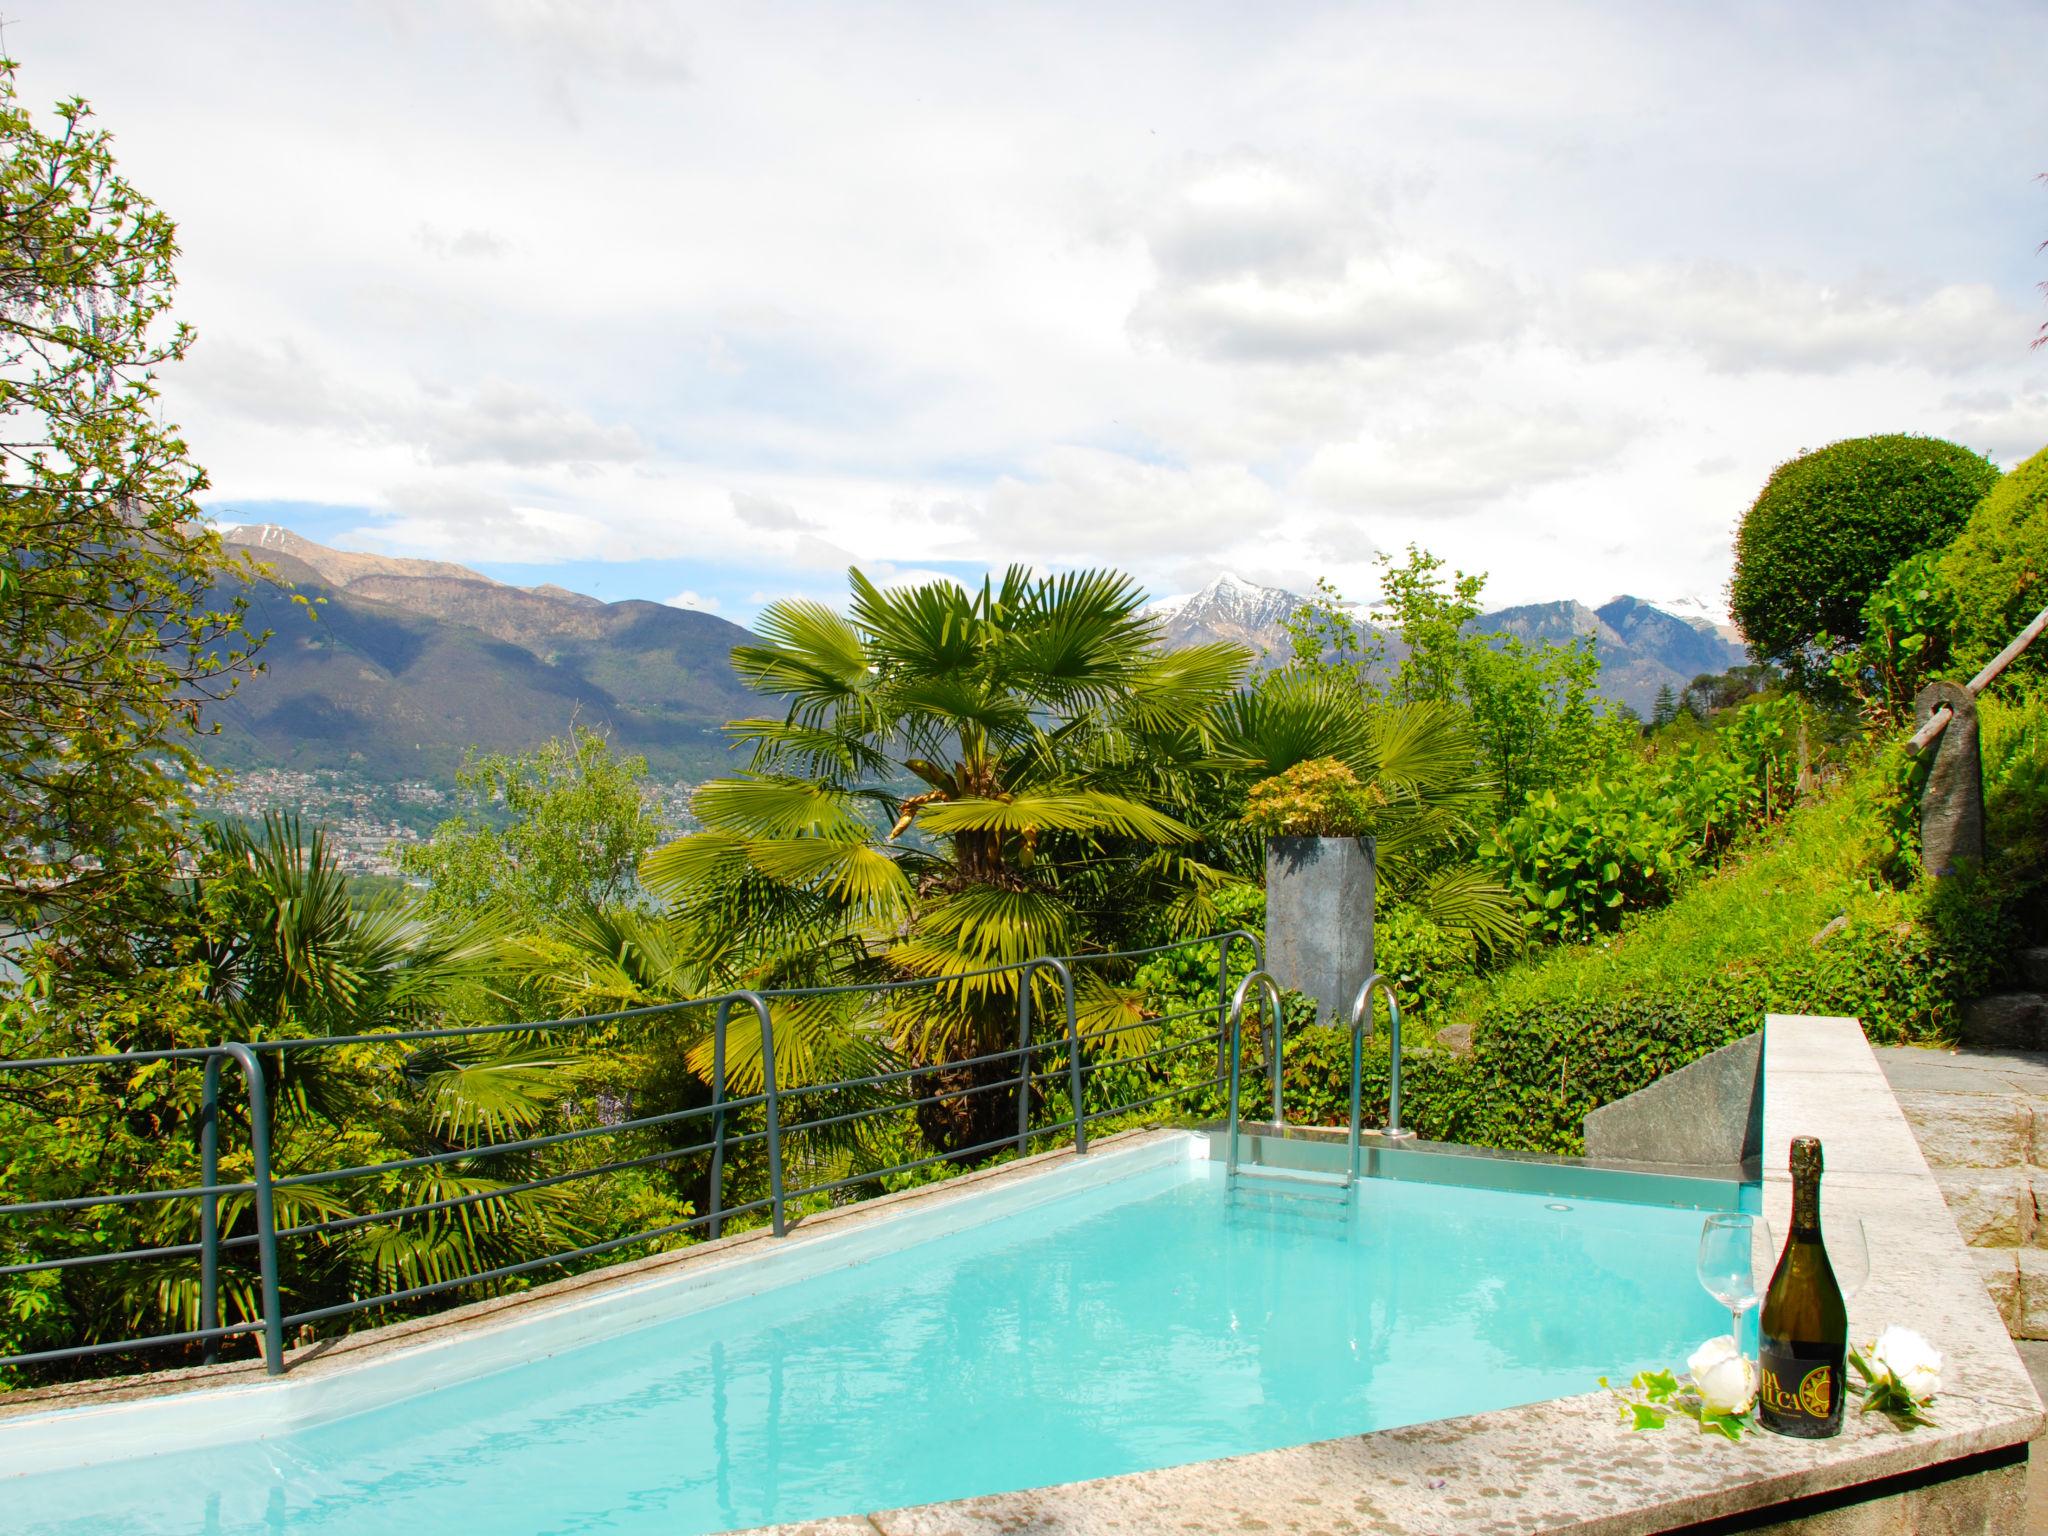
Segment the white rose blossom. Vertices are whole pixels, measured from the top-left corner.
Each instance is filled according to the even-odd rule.
[[[1938,1393],[1941,1387],[1942,1355],[1914,1330],[1898,1326],[1888,1326],[1863,1353],[1873,1373],[1880,1378],[1888,1378],[1917,1402],[1924,1403]]]
[[[1738,1347],[1732,1336],[1723,1335],[1706,1341],[1688,1358],[1687,1367],[1704,1410],[1714,1414],[1740,1414],[1747,1411],[1753,1402],[1758,1388],[1757,1366]]]

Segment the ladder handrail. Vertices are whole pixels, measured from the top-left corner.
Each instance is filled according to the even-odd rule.
[[[1238,1170],[1238,1128],[1240,1116],[1240,1094],[1243,1015],[1247,996],[1255,984],[1263,988],[1274,1022],[1276,1045],[1282,1025],[1283,1000],[1278,981],[1263,968],[1248,973],[1235,990],[1227,1021],[1230,1043],[1226,1177],[1234,1179]],[[1279,1124],[1280,1074],[1274,1073],[1275,1121]]]
[[[1401,1077],[1401,1014],[1393,982],[1376,970],[1364,982],[1350,1011],[1351,1048],[1349,1110],[1349,1155],[1342,1185],[1348,1189],[1357,1182],[1362,1158],[1362,1107],[1363,1040],[1376,1029],[1371,1004],[1376,991],[1386,997],[1390,1022],[1390,1090],[1388,1124],[1381,1134],[1388,1140],[1410,1139],[1416,1134],[1400,1125]],[[1234,1180],[1238,1174],[1242,1046],[1245,1006],[1255,986],[1261,989],[1273,1017],[1275,1045],[1272,1062],[1274,1083],[1274,1125],[1283,1127],[1279,1041],[1284,1028],[1282,992],[1275,977],[1260,968],[1248,974],[1235,989],[1226,1024],[1230,1056],[1229,1060],[1226,1177]]]
[[[1387,1139],[1410,1139],[1416,1134],[1400,1125],[1401,1091],[1401,1017],[1397,994],[1389,978],[1377,970],[1365,980],[1352,1006],[1350,1019],[1352,1044],[1350,1111],[1351,1179],[1356,1179],[1362,1148],[1361,1123],[1361,1089],[1364,1039],[1375,1030],[1371,1001],[1376,990],[1386,996],[1390,1021],[1390,1088],[1388,1123],[1381,1134]]]

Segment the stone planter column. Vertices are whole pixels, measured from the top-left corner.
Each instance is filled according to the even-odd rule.
[[[1322,1022],[1343,1025],[1359,990],[1372,972],[1376,855],[1372,838],[1270,837],[1266,847],[1266,966],[1283,987],[1315,997]]]

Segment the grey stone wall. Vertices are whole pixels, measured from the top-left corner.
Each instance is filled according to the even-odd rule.
[[[1642,1090],[1592,1112],[1582,1122],[1588,1157],[1645,1163],[1734,1164],[1754,1159],[1760,1153],[1763,1117],[1761,1032],[1737,1041],[1667,1075]]]
[[[1266,966],[1282,986],[1316,998],[1323,1023],[1348,1023],[1348,1011],[1373,967],[1373,920],[1376,878],[1375,844],[1370,838],[1272,837],[1266,844]]]

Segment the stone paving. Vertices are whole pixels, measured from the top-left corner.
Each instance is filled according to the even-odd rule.
[[[2015,1338],[2048,1339],[2048,1052],[1973,1048],[1951,1050],[1895,1046],[1875,1052],[2002,1317]]]
[[[1874,1051],[1940,1185],[1959,1232],[1967,1242],[2038,1390],[2048,1395],[2048,1268],[2048,1052],[1966,1047],[1956,1051],[1901,1046]],[[2029,1461],[2026,1536],[2048,1536],[2048,1439]]]

